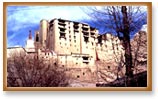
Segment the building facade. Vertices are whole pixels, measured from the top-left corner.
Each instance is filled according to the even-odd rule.
[[[48,49],[56,54],[56,58],[54,62],[60,66],[64,67],[69,68],[73,77],[82,80],[86,80],[87,78],[88,77],[84,78],[83,75],[87,75],[85,71],[90,71],[89,76],[90,72],[93,76],[93,78],[97,78],[96,71],[98,71],[103,68],[101,67],[107,68],[112,71],[120,66],[120,62],[124,60],[125,59],[120,60],[124,52],[122,45],[118,38],[109,33],[103,35],[99,35],[99,33],[97,29],[85,23],[82,23],[68,20],[60,19],[54,19],[49,21],[45,20],[41,20],[40,23],[40,30],[35,33],[35,49]],[[114,80],[116,77],[112,79]]]

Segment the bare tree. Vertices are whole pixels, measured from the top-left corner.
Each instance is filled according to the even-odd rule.
[[[145,8],[138,6],[140,7],[134,6],[106,6],[108,7],[103,7],[98,9],[97,7],[90,8],[87,10],[90,10],[90,13],[88,13],[89,16],[93,18],[94,22],[99,26],[105,27],[104,28],[105,31],[106,29],[111,31],[118,36],[118,37],[122,42],[122,44],[124,48],[125,52],[124,57],[125,57],[126,75],[128,77],[132,77],[133,75],[133,71],[132,56],[131,51],[130,36],[134,34],[137,30],[138,31],[143,23],[144,22],[146,21],[146,15],[145,11],[141,10]],[[87,11],[86,12],[87,14]]]
[[[64,68],[60,68],[56,65],[58,64],[51,64],[47,63],[42,59],[38,59],[36,56],[32,55],[20,55],[16,53],[14,54],[12,54],[10,58],[7,59],[7,86],[10,87],[60,87],[67,86],[68,84],[68,78],[66,75],[65,69]]]

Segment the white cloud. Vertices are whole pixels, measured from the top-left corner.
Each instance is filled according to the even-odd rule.
[[[27,31],[29,30],[23,30],[24,29],[30,28],[31,29],[30,27],[39,26],[39,23],[41,19],[45,19],[50,20],[56,18],[60,18],[70,20],[76,21],[79,20],[86,19],[89,17],[82,11],[81,6],[9,6],[7,9],[7,27],[8,33],[11,31],[12,34],[9,34],[8,34],[7,41],[8,41],[7,46],[13,46],[20,42],[19,41],[19,39],[17,42],[17,38],[18,40],[20,35],[21,36],[20,32],[21,30],[28,32]],[[21,38],[20,37],[21,41],[25,41]]]

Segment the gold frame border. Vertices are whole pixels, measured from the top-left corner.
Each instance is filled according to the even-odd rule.
[[[152,91],[152,3],[150,2],[3,2],[3,91]],[[147,26],[148,33],[147,38],[148,50],[147,48],[148,54],[147,71],[147,87],[103,87],[89,88],[85,88],[67,87],[7,87],[7,56],[6,58],[7,52],[7,32],[7,19],[7,6],[12,6],[10,5],[19,6],[56,6],[100,6],[117,5],[142,6],[147,6],[148,12],[147,20],[148,28]]]

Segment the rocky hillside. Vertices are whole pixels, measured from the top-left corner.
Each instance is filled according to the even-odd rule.
[[[135,68],[135,69],[139,69],[137,68],[142,69],[146,69],[147,63],[147,32],[145,31],[139,31],[134,37],[131,41],[132,54],[133,58],[133,64]]]

